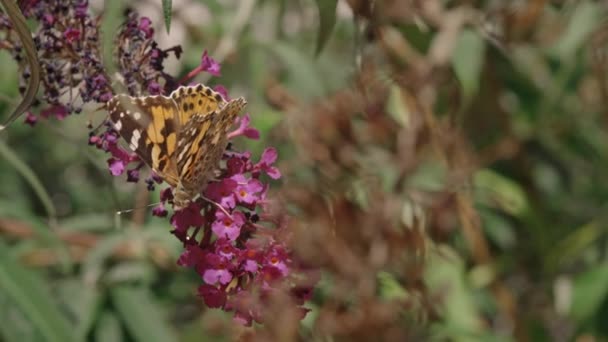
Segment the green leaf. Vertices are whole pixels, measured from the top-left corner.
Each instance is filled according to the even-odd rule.
[[[312,58],[296,48],[293,44],[289,44],[286,42],[277,41],[272,44],[264,45],[282,61],[289,74],[289,86],[303,98],[311,99],[319,97],[325,94],[326,89],[323,82],[323,77],[319,74],[318,69]]]
[[[99,293],[95,288],[76,279],[69,279],[61,283],[58,289],[58,294],[65,306],[76,320],[76,322],[73,326],[74,333],[79,341],[84,341],[95,320],[102,298]]]
[[[465,98],[469,99],[477,93],[479,88],[480,77],[483,67],[485,51],[485,43],[481,36],[472,30],[464,29],[461,34],[452,57],[452,63],[456,76],[462,87]]]
[[[477,200],[487,206],[497,208],[507,213],[515,216],[519,216],[529,209],[529,205],[525,192],[519,184],[500,174],[488,169],[484,169],[475,173],[474,177],[475,195]]]
[[[150,342],[165,342],[176,341],[176,337],[165,319],[161,310],[152,299],[150,294],[147,289],[127,286],[115,287],[111,292],[111,296],[112,302],[130,334],[135,341]]]
[[[332,32],[336,22],[336,18],[337,0],[316,0],[316,4],[319,12],[319,29],[317,37],[317,42],[315,51],[315,55],[318,56],[327,42]]]
[[[596,242],[608,233],[607,224],[607,219],[603,217],[602,218],[588,222],[576,228],[562,239],[557,241],[545,257],[547,263],[549,267],[553,268],[572,263],[581,258],[585,251],[589,251]]]
[[[11,164],[29,184],[43,205],[50,219],[54,220],[56,216],[56,211],[51,197],[46,190],[43,185],[34,172],[26,163],[22,161],[19,157],[4,141],[0,140],[0,156]]]
[[[170,31],[171,20],[172,14],[172,0],[162,0],[163,15],[164,17],[165,25],[167,33],[171,32]]]
[[[6,294],[22,312],[23,314],[41,334],[45,341],[74,341],[75,339],[70,325],[56,305],[51,299],[52,297],[48,290],[48,286],[47,282],[43,281],[33,273],[17,263],[11,257],[5,245],[0,243],[0,291]]]
[[[95,329],[95,341],[100,342],[120,342],[124,340],[123,335],[119,319],[112,313],[108,311],[102,313]]]
[[[125,261],[117,264],[107,271],[104,277],[104,283],[109,285],[117,283],[136,282],[150,284],[154,279],[156,270],[151,263],[141,261]]]
[[[124,17],[122,14],[128,4],[127,2],[120,0],[103,0],[103,15],[101,19],[101,27],[100,31],[103,32],[101,41],[103,58],[104,61],[113,61],[114,55],[114,46],[115,42],[114,37],[118,34],[118,30],[121,26],[122,21]],[[116,71],[116,67],[115,63],[109,63],[108,62],[104,63],[108,75],[113,75]]]
[[[576,8],[567,26],[565,33],[561,35],[561,38],[553,48],[551,51],[562,59],[572,56],[585,44],[590,36],[601,22],[603,16],[603,12],[599,4],[594,3],[587,1],[582,1]]]
[[[103,239],[99,242],[96,245],[89,253],[82,264],[82,271],[81,273],[86,282],[96,283],[104,271],[103,267],[106,260],[110,258],[115,250],[128,239],[127,235],[121,232],[117,233],[105,235]]]
[[[406,95],[402,92],[401,88],[396,85],[392,85],[390,88],[389,97],[387,103],[387,110],[389,114],[400,126],[405,127],[410,126],[411,116],[410,109],[404,97]]]
[[[39,332],[35,329],[31,323],[15,305],[14,301],[10,300],[6,294],[2,291],[0,291],[0,317],[4,318],[0,320],[0,340],[5,341],[35,341],[43,339]]]
[[[106,232],[110,230],[114,229],[113,224],[113,217],[108,214],[100,214],[96,213],[94,214],[85,214],[72,216],[61,220],[61,227],[62,231],[76,231],[99,232]]]
[[[596,266],[581,274],[574,280],[573,289],[573,295],[571,311],[571,315],[580,322],[587,320],[597,313],[603,301],[605,301],[608,295],[608,263],[603,263]]]
[[[404,300],[408,299],[409,295],[406,289],[395,278],[392,274],[384,271],[380,271],[377,275],[379,286],[380,295],[385,299],[390,300]]]
[[[483,327],[474,300],[475,291],[470,286],[466,279],[466,272],[465,261],[459,257],[455,250],[446,245],[438,247],[436,251],[428,256],[428,267],[426,267],[424,275],[425,282],[432,293],[441,293],[443,300],[439,308],[443,317],[442,328],[452,330],[454,340],[460,340],[459,337],[482,333]]]

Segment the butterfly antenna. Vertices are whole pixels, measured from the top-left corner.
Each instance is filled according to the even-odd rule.
[[[153,206],[155,206],[162,203],[163,202],[155,202],[157,203],[152,203],[142,207],[132,208],[129,209],[116,211],[116,215],[120,215],[119,216],[123,214],[135,211],[135,210],[147,208]]]
[[[227,212],[225,208],[224,208],[218,203],[202,195],[200,195],[201,198],[206,201],[214,205],[219,209],[222,211],[231,219],[233,218],[231,214]]]

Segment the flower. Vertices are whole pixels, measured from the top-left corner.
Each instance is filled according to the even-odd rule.
[[[127,171],[127,182],[131,182],[135,183],[139,181],[139,168],[135,168]]]
[[[275,179],[279,179],[281,176],[281,174],[277,167],[272,166],[277,158],[277,153],[276,149],[272,148],[266,148],[263,153],[261,159],[259,163],[255,165],[255,168],[259,170],[264,171],[270,178]]]
[[[202,297],[206,305],[211,308],[220,308],[224,306],[226,302],[227,297],[225,293],[221,290],[211,285],[205,284],[198,287],[198,295]]]
[[[216,62],[213,58],[209,57],[207,51],[205,50],[201,58],[200,70],[205,71],[214,76],[220,76],[220,71],[221,67],[219,63]]]
[[[64,31],[63,36],[67,42],[71,44],[78,40],[79,39],[81,34],[79,30],[71,27],[69,27]]]
[[[139,30],[141,30],[144,34],[146,39],[150,39],[154,33],[154,29],[153,29],[151,20],[147,17],[141,17],[140,19],[139,26]]]
[[[59,120],[63,120],[69,113],[66,108],[65,106],[59,105],[55,105],[41,111],[41,116],[47,119],[52,116]]]
[[[164,203],[161,203],[155,207],[152,211],[152,215],[154,216],[161,217],[165,217],[168,215],[168,211],[166,209],[164,205]]]
[[[175,229],[171,232],[182,241],[186,241],[190,238],[187,234],[189,227],[198,227],[202,226],[205,222],[205,218],[200,214],[201,209],[199,205],[193,202],[187,207],[179,211],[174,212],[174,213],[170,219],[172,225]]]
[[[123,160],[112,157],[107,160],[107,161],[109,168],[110,173],[114,176],[118,176],[122,174],[124,172],[125,168],[125,164]]]
[[[193,78],[197,75],[202,72],[207,72],[214,76],[220,76],[220,71],[221,67],[220,64],[210,57],[208,55],[207,51],[205,50],[201,58],[201,63],[197,67],[190,71],[187,75],[180,79],[178,83],[182,84],[186,84],[189,80]],[[225,93],[226,96],[225,99],[227,99],[227,95],[224,87],[224,93],[222,93],[222,97]]]
[[[242,212],[236,210],[231,217],[227,216],[223,211],[219,210],[220,211],[216,211],[216,219],[212,225],[212,231],[220,238],[225,238],[230,241],[234,241],[239,236],[241,228],[245,221],[245,218]]]
[[[210,199],[220,204],[223,208],[230,209],[234,208],[236,204],[236,200],[233,193],[237,186],[238,185],[236,181],[231,179],[223,179],[219,182],[210,183],[205,191],[205,196]]]
[[[38,118],[38,117],[33,114],[32,112],[28,111],[25,118],[24,123],[29,125],[33,127],[37,122]]]
[[[264,188],[262,184],[259,180],[255,179],[247,179],[243,174],[238,174],[230,178],[237,182],[237,185],[234,191],[234,193],[238,201],[245,204],[253,204],[259,200],[260,200],[259,194]]]
[[[229,134],[229,138],[233,138],[237,136],[243,135],[248,138],[256,140],[259,139],[259,131],[254,128],[250,127],[250,117],[248,113],[246,115],[238,119],[239,127],[234,131]]]

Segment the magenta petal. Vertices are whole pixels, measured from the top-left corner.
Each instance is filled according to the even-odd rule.
[[[152,211],[152,215],[154,216],[161,217],[166,217],[168,213],[164,205],[164,203],[160,203],[159,205],[155,207]]]
[[[24,123],[25,123],[33,127],[36,123],[38,119],[35,115],[28,111],[26,114],[26,119],[25,117]]]
[[[216,284],[218,282],[224,285],[228,283],[232,280],[232,274],[228,271],[224,269],[207,269],[203,275],[203,279],[207,284],[212,285]]]
[[[226,101],[230,101],[230,97],[228,95],[227,91],[225,87],[221,85],[216,85],[218,86],[214,86],[213,89],[214,90],[222,95],[222,96]]]
[[[269,166],[273,164],[276,161],[278,154],[275,148],[269,147],[271,148],[266,148],[263,153],[261,158],[261,162]]]
[[[252,325],[252,318],[250,315],[246,315],[240,312],[236,312],[233,318],[233,321],[238,324],[243,326],[247,326],[248,327]]]
[[[114,176],[118,176],[122,174],[124,172],[125,168],[125,164],[122,160],[113,158],[109,158],[107,162],[108,162],[110,173]]]
[[[249,272],[254,273],[256,273],[258,270],[258,263],[253,260],[246,260],[244,265],[244,269]]]
[[[135,183],[139,181],[139,170],[137,169],[127,170],[127,182],[131,182]]]
[[[281,174],[277,167],[269,167],[265,169],[266,174],[273,179],[279,179],[281,176]]]
[[[219,63],[216,62],[213,58],[209,57],[207,51],[205,50],[202,56],[200,68],[204,71],[205,71],[214,76],[220,76],[220,71],[221,67]]]
[[[228,217],[221,211],[217,211],[216,215],[217,219],[213,222],[212,227],[212,231],[220,238],[225,238],[230,241],[234,241],[240,234],[240,230],[245,220],[243,214],[238,211],[234,211],[232,219]]]
[[[203,298],[206,305],[211,308],[218,308],[223,307],[226,302],[226,296],[225,292],[218,289],[210,285],[205,284],[198,287],[198,292],[199,296]]]
[[[66,107],[62,105],[54,105],[41,111],[40,115],[48,119],[52,114],[57,120],[62,120],[69,114]]]
[[[192,267],[204,261],[204,254],[198,245],[186,245],[186,249],[182,253],[179,258],[177,264],[184,267]]]
[[[243,134],[248,138],[255,140],[259,139],[260,137],[260,133],[257,129],[249,127],[245,129]]]
[[[167,188],[163,190],[162,190],[160,194],[160,200],[161,202],[165,202],[173,199],[173,194],[171,188]]]
[[[191,203],[189,206],[181,210],[174,212],[174,213],[170,220],[171,224],[175,228],[173,232],[178,238],[183,239],[187,239],[187,233],[189,226],[198,227],[202,226],[205,220],[200,211],[200,207],[195,203]]]

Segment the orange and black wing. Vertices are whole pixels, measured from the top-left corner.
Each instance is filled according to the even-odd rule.
[[[178,182],[177,166],[174,162],[174,155],[176,151],[177,139],[177,133],[180,128],[177,118],[179,114],[174,100],[169,97],[161,96],[138,97],[134,98],[126,95],[117,95],[108,102],[107,107],[114,127],[135,153],[160,176],[171,185],[175,186]]]
[[[210,113],[197,113],[191,116],[187,123],[179,130],[176,159],[178,173],[185,187],[197,191],[203,187],[208,178],[209,173],[216,169],[226,147],[228,131],[234,122],[238,114],[246,104],[244,99],[240,98],[223,104],[218,109]]]
[[[175,102],[179,111],[180,115],[178,119],[181,124],[185,125],[191,117],[195,114],[207,115],[215,111],[226,102],[221,95],[221,94],[206,86],[201,84],[194,86],[182,86],[178,88],[169,95]]]

